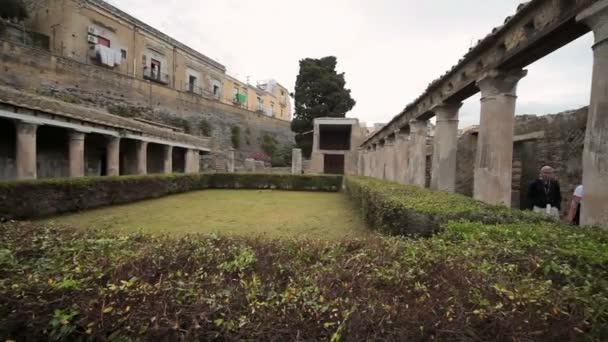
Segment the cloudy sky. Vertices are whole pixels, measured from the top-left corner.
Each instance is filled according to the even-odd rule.
[[[228,73],[244,81],[248,76],[253,80],[275,78],[292,91],[298,71],[298,60],[308,57],[338,56],[338,70],[346,73],[347,86],[358,103],[348,115],[369,123],[388,121],[424,90],[429,82],[450,68],[468,50],[472,43],[483,37],[515,11],[520,0],[373,0],[256,0],[181,0],[152,2],[148,0],[107,0],[111,3],[179,40],[226,65]],[[589,34],[528,67],[529,75],[521,81],[519,87],[518,114],[549,114],[588,105],[592,63],[592,36]],[[461,111],[461,127],[479,122],[479,94],[466,101]]]

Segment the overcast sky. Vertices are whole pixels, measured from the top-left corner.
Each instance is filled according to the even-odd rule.
[[[298,61],[303,58],[333,55],[338,58],[338,70],[346,73],[347,85],[358,104],[347,115],[369,123],[388,121],[425,90],[428,84],[455,64],[474,42],[488,34],[494,27],[503,23],[505,17],[513,14],[520,1],[516,0],[305,0],[238,0],[181,0],[152,2],[148,0],[108,0],[114,5],[224,64],[230,74],[244,81],[250,76],[252,81],[273,78],[292,91],[298,71]],[[548,114],[584,106],[589,103],[592,63],[592,36],[589,34],[528,67],[529,75],[519,83],[517,114]],[[461,111],[460,127],[479,123],[479,94],[466,101]]]

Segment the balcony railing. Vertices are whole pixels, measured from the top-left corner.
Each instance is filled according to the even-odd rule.
[[[184,91],[187,92],[199,95],[203,95],[203,91],[202,87],[197,86],[194,84],[186,82],[184,85]]]
[[[170,83],[170,75],[167,73],[165,73],[157,71],[153,71],[153,70],[149,68],[145,68],[144,71],[144,79],[148,79],[148,80],[162,84],[167,85]]]

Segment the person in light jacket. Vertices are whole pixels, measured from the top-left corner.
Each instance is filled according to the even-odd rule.
[[[568,221],[573,225],[580,225],[580,216],[583,194],[583,185],[579,185],[575,188],[569,210]]]

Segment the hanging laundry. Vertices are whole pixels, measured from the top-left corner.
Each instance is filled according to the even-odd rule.
[[[119,51],[100,44],[95,44],[95,52],[101,64],[111,67],[115,67],[116,65],[120,65],[122,60],[121,52]]]

